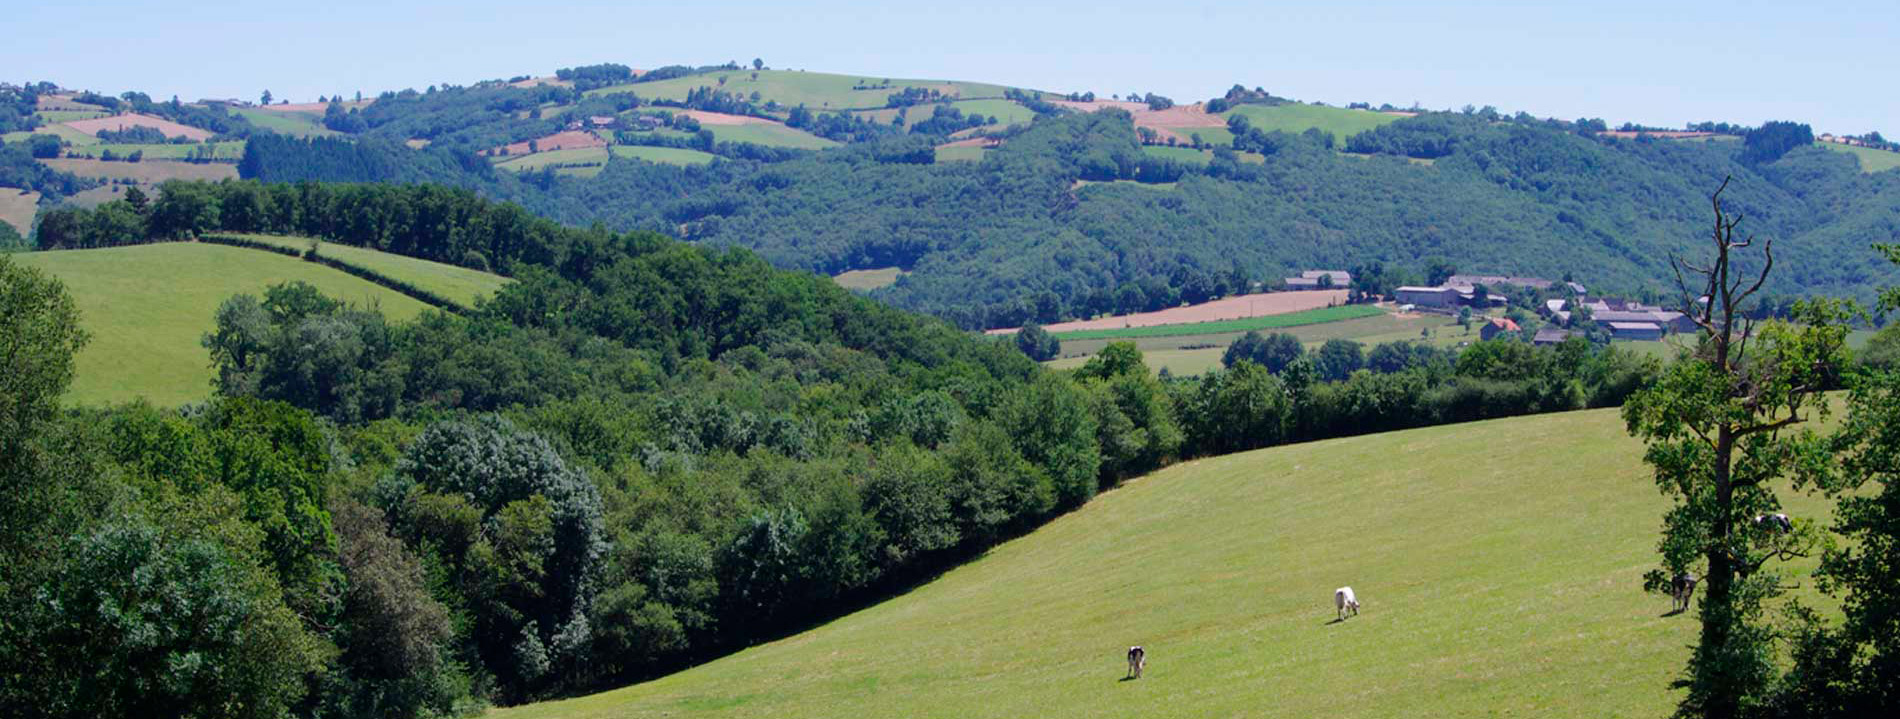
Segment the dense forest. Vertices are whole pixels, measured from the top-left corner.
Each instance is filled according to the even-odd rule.
[[[818,275],[778,270],[748,250],[681,243],[653,233],[567,228],[467,190],[430,186],[225,183],[167,183],[155,197],[117,200],[49,222],[76,247],[175,240],[214,230],[292,231],[429,258],[488,265],[519,280],[465,316],[430,314],[403,325],[295,283],[224,301],[204,339],[218,372],[208,401],[172,410],[141,405],[63,412],[55,409],[85,335],[60,284],[0,259],[0,336],[24,352],[0,389],[17,400],[0,406],[0,489],[9,499],[0,518],[0,710],[17,717],[123,714],[380,717],[449,715],[646,678],[806,626],[897,590],[1076,506],[1126,478],[1187,457],[1391,428],[1615,404],[1655,371],[1654,362],[1579,340],[1551,349],[1497,340],[1453,356],[1394,346],[1333,348],[1268,366],[1238,355],[1229,369],[1188,381],[1155,378],[1131,344],[1116,345],[1071,375],[1040,369],[1009,340],[984,339],[845,291]]]
[[[501,178],[472,162],[446,160],[449,150],[295,141],[253,143],[243,166],[244,176],[271,181],[430,181],[455,183],[566,223],[661,231],[693,242],[750,248],[778,266],[827,273],[894,265],[909,271],[899,283],[874,294],[893,305],[940,315],[965,328],[1055,321],[1107,312],[1132,290],[1156,307],[1181,302],[1184,287],[1206,277],[1245,276],[1258,283],[1302,267],[1415,266],[1440,257],[1467,271],[1575,278],[1593,287],[1629,291],[1665,285],[1663,257],[1703,233],[1698,213],[1713,185],[1732,175],[1731,196],[1756,233],[1791,251],[1773,290],[1783,294],[1834,293],[1864,298],[1894,274],[1868,246],[1900,234],[1900,174],[1860,174],[1852,157],[1810,147],[1807,126],[1770,122],[1738,141],[1623,140],[1586,132],[1592,125],[1481,113],[1427,113],[1354,136],[1338,149],[1326,133],[1290,134],[1240,126],[1235,145],[1265,158],[1259,164],[1221,148],[1204,168],[1146,155],[1124,113],[1043,114],[979,162],[935,163],[920,137],[879,127],[848,147],[683,168],[616,159],[595,179],[563,178],[548,172]]]

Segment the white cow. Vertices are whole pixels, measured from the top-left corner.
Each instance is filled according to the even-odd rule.
[[[1355,616],[1359,613],[1360,604],[1356,598],[1354,591],[1351,587],[1341,587],[1335,591],[1335,602],[1341,622],[1345,618],[1348,610]]]

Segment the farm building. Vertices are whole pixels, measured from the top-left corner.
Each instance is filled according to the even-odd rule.
[[[1565,312],[1567,305],[1567,301],[1560,299],[1547,300],[1544,304],[1544,314],[1547,316],[1553,316],[1559,313]]]
[[[1490,340],[1502,334],[1521,332],[1521,329],[1517,323],[1507,318],[1490,318],[1480,332],[1482,340]]]
[[[1696,328],[1694,321],[1682,312],[1648,309],[1646,310],[1609,310],[1594,312],[1591,318],[1599,324],[1620,323],[1649,323],[1654,324],[1670,332],[1693,332]]]
[[[1460,293],[1455,287],[1433,287],[1403,286],[1395,289],[1395,301],[1404,304],[1412,304],[1421,307],[1452,308],[1461,304]]]
[[[1299,277],[1292,277],[1284,278],[1285,287],[1289,290],[1311,290],[1349,287],[1351,283],[1351,276],[1349,272],[1333,270],[1308,270],[1302,272]]]
[[[1664,335],[1662,327],[1652,322],[1608,322],[1608,327],[1614,339],[1645,341],[1661,340]]]
[[[1452,286],[1468,287],[1482,284],[1487,286],[1508,285],[1540,290],[1547,289],[1554,285],[1553,281],[1540,278],[1528,277],[1517,277],[1501,275],[1467,275],[1455,274],[1447,279],[1446,284]]]
[[[1551,327],[1546,327],[1538,331],[1533,339],[1533,345],[1541,346],[1558,344],[1568,339],[1573,333],[1568,330]]]

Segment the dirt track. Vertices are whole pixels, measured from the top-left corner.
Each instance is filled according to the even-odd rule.
[[[1321,290],[1317,291],[1262,293],[1231,297],[1191,306],[1173,308],[1152,312],[1046,325],[1044,329],[1054,332],[1113,329],[1181,324],[1282,314],[1346,304],[1348,290]],[[987,334],[1007,334],[1016,332],[1019,328],[987,330]]]

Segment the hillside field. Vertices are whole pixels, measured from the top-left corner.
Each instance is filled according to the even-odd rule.
[[[94,159],[59,158],[42,160],[42,164],[83,177],[92,177],[111,180],[130,180],[142,184],[156,184],[170,179],[189,180],[207,180],[238,179],[237,165],[228,163],[193,163],[171,160],[150,160],[138,162],[110,161]]]
[[[513,280],[488,272],[349,245],[318,241],[318,251],[320,255],[408,282],[426,291],[449,298],[466,307],[473,307],[478,300],[492,297]],[[303,251],[310,247],[312,238],[253,234],[235,234],[235,236],[262,243]]]
[[[121,158],[135,151],[141,153],[144,160],[166,159],[179,160],[190,158],[201,145],[168,143],[162,144],[131,144],[102,143],[94,145],[69,149],[65,157],[100,158],[108,149]],[[212,159],[234,161],[240,160],[244,153],[245,141],[236,141],[208,143],[213,153]]]
[[[93,335],[90,343],[78,354],[76,378],[66,398],[68,404],[93,405],[130,401],[140,397],[165,407],[207,398],[213,376],[208,352],[199,344],[201,336],[213,328],[216,308],[229,296],[240,293],[261,294],[270,284],[298,280],[308,282],[332,297],[357,304],[376,304],[395,321],[413,318],[429,308],[421,302],[330,267],[266,251],[200,243],[165,243],[115,248],[21,253],[12,257],[24,265],[40,268],[63,281],[79,308],[83,326]]]
[[[692,88],[712,87],[745,96],[758,91],[764,101],[775,101],[788,108],[803,104],[812,110],[871,109],[885,107],[889,95],[899,92],[906,86],[932,88],[967,99],[1001,98],[1005,90],[1004,86],[981,83],[909,79],[890,79],[889,88],[855,90],[856,86],[879,86],[885,78],[770,69],[758,71],[758,80],[751,79],[754,71],[749,68],[718,71],[644,83],[634,83],[601,88],[587,92],[588,97],[627,91],[651,99],[684,100]],[[718,82],[721,76],[727,78],[723,86]]]
[[[341,134],[324,127],[322,123],[323,111],[307,112],[291,112],[250,108],[232,108],[233,113],[244,117],[255,125],[278,133],[299,137],[334,136]]]
[[[592,174],[597,174],[608,159],[609,153],[607,147],[590,147],[546,151],[527,155],[503,156],[490,159],[499,159],[495,167],[518,171],[528,171],[537,170],[553,165],[570,165],[559,169],[563,171],[570,170],[592,170]]]
[[[1317,350],[1325,341],[1336,338],[1358,341],[1369,351],[1373,345],[1390,341],[1425,341],[1436,346],[1452,346],[1461,341],[1477,341],[1477,330],[1467,333],[1452,319],[1437,314],[1387,314],[1273,329],[1268,332],[1289,334],[1299,339],[1308,351]],[[1145,354],[1149,367],[1158,372],[1164,367],[1177,376],[1197,375],[1217,367],[1228,345],[1245,333],[1241,330],[1201,334],[1113,339],[1063,340],[1061,344],[1062,357],[1045,363],[1052,368],[1069,369],[1079,367],[1112,342],[1131,341]],[[1420,330],[1431,330],[1430,339],[1423,338]]]
[[[867,291],[893,285],[904,273],[899,267],[885,267],[885,268],[854,270],[844,272],[834,276],[833,280],[839,285],[848,289]]]
[[[752,143],[766,146],[805,149],[822,149],[838,146],[837,142],[816,136],[798,129],[774,123],[704,126],[713,133],[716,142]]]
[[[28,235],[38,209],[39,193],[15,188],[0,187],[0,222],[5,222],[13,226],[22,237]]]
[[[1191,323],[1064,331],[1051,330],[1052,334],[1063,340],[1108,340],[1239,332],[1276,329],[1318,324],[1383,315],[1387,311],[1371,305],[1341,305],[1277,314]]]
[[[1268,132],[1278,130],[1293,133],[1299,133],[1311,128],[1318,128],[1333,134],[1336,142],[1343,144],[1346,137],[1402,119],[1398,116],[1377,112],[1295,103],[1274,106],[1243,104],[1227,112],[1225,116],[1230,117],[1237,114],[1246,116],[1253,126]],[[1203,136],[1210,141],[1216,141],[1204,131]],[[1226,142],[1231,142],[1231,134],[1226,134]]]
[[[1891,152],[1870,148],[1830,143],[1817,142],[1815,145],[1831,150],[1847,153],[1856,157],[1864,173],[1874,173],[1892,169],[1900,166],[1900,153]]]
[[[709,164],[716,156],[702,151],[680,148],[645,146],[630,146],[616,145],[608,148],[612,157],[639,159],[650,162],[683,166]]]
[[[653,681],[585,697],[493,711],[492,719],[603,719],[607,717],[1181,717],[1656,717],[1668,714],[1677,695],[1669,691],[1697,631],[1692,615],[1666,616],[1668,598],[1640,591],[1641,574],[1654,564],[1657,526],[1666,506],[1615,410],[1597,410],[1439,427],[1294,445],[1184,463],[1140,479],[908,593],[794,636]],[[1364,606],[1360,616],[1336,623],[1331,593],[1342,584],[1353,586]],[[1149,652],[1145,679],[1123,682],[1125,649],[1139,643]],[[1789,514],[1811,517],[1821,506],[1807,496],[1793,496]]]

